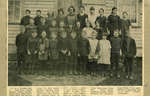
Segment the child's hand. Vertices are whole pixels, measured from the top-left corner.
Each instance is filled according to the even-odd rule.
[[[68,56],[71,56],[71,54],[69,50]]]
[[[31,55],[31,53],[32,52],[28,51],[28,55]]]
[[[37,54],[37,51],[33,52],[36,54]]]

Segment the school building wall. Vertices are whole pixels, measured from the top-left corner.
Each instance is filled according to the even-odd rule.
[[[84,5],[86,9],[86,13],[89,13],[89,8],[92,6],[96,8],[96,10],[97,12],[99,8],[104,8],[105,10],[105,15],[108,16],[111,12],[112,7],[117,6],[118,8],[118,14],[121,15],[121,13],[124,9],[123,10],[123,5],[124,7],[131,3],[126,2],[125,4],[125,1],[131,1],[129,0],[20,0],[20,18],[19,18],[20,20],[23,15],[24,17],[24,13],[26,9],[30,9],[32,12],[31,16],[34,17],[35,15],[36,10],[39,9],[42,11],[42,14],[45,18],[47,14],[47,12],[53,12],[57,13],[57,9],[60,8],[64,8],[65,12],[65,14],[67,14],[67,10],[70,5],[71,5],[75,6],[76,10],[76,12],[78,12],[78,8],[80,5]],[[134,22],[132,27],[131,32],[132,37],[136,40],[137,48],[137,56],[142,56],[142,3],[138,1],[140,1],[141,0],[137,0],[138,5],[137,8],[137,19],[135,24]],[[19,21],[17,24],[9,23],[8,26],[8,54],[16,54],[16,50],[15,41],[16,36],[19,32]],[[122,5],[122,6],[119,5],[123,4]],[[127,9],[126,7],[125,10]],[[128,9],[130,9],[129,7]]]

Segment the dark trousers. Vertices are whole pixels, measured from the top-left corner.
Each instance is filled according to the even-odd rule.
[[[131,75],[133,70],[133,62],[134,58],[132,57],[125,57],[124,60],[125,71],[127,75]]]
[[[80,66],[79,67],[81,68],[79,69],[82,74],[86,74],[88,61],[88,56],[80,56],[80,62],[79,60]]]
[[[90,59],[87,66],[87,70],[89,73],[94,72],[96,72],[97,66],[97,60],[93,59]]]
[[[25,53],[17,53],[17,71],[19,71],[19,73],[24,70],[25,64],[24,65],[25,61]]]
[[[60,74],[68,74],[68,56],[60,54],[62,55],[60,55],[59,68],[58,69]]]
[[[68,66],[69,70],[69,71],[75,73],[73,72],[77,72],[77,55],[74,55],[70,56],[69,60],[70,58]]]
[[[119,67],[120,55],[119,53],[111,53],[111,71],[114,73],[118,74],[119,70]]]
[[[57,59],[50,59],[47,64],[48,64],[48,70],[49,74],[55,74],[59,73],[60,69],[60,65],[58,65],[58,61],[60,60]]]

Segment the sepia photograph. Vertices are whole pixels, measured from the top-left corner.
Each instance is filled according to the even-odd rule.
[[[142,86],[143,78],[143,16],[143,0],[8,0],[8,86]]]

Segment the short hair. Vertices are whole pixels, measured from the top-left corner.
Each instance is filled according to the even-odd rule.
[[[73,11],[74,13],[75,11],[75,10],[74,6],[71,5],[68,9],[68,13],[72,7]]]
[[[102,8],[100,8],[99,11],[99,13],[101,9],[104,13],[104,9]]]
[[[127,15],[129,14],[125,11],[121,14],[125,14]]]
[[[32,12],[28,9],[24,12],[28,12],[30,13]]]
[[[96,9],[92,6],[91,8],[90,6],[90,10],[94,10]]]
[[[117,9],[117,7],[113,7],[112,10],[112,11],[116,9]]]
[[[40,12],[41,14],[41,10],[37,10],[36,12]]]
[[[107,32],[103,32],[102,35],[103,36],[108,36],[108,33]]]
[[[61,9],[58,9],[58,13],[62,12],[64,15],[64,11],[63,8],[59,8]]]
[[[82,7],[85,11],[85,7],[83,5],[79,7],[81,9]]]

